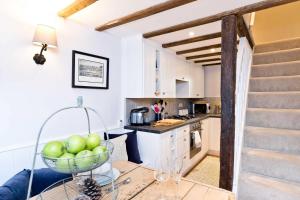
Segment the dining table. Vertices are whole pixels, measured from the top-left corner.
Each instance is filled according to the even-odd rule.
[[[112,166],[120,171],[120,175],[115,182],[120,183],[127,179],[127,181],[130,177],[130,182],[127,184],[120,185],[117,190],[117,200],[157,200],[162,193],[166,200],[167,199],[172,200],[176,199],[189,200],[235,200],[235,196],[232,192],[199,182],[183,178],[178,183],[178,185],[176,185],[175,181],[171,179],[162,183],[158,182],[154,177],[154,170],[150,168],[137,164],[127,161],[115,161]],[[42,198],[39,196],[33,197],[29,200],[43,199],[44,200],[68,200],[65,194],[66,186],[64,185],[60,185],[48,190],[43,193]],[[100,200],[107,200],[112,199],[111,197],[105,197]],[[76,185],[72,180],[69,184],[73,184]]]

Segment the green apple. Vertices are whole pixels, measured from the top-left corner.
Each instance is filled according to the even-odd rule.
[[[75,154],[85,149],[86,145],[86,142],[84,138],[78,135],[74,135],[68,138],[66,144],[67,150],[70,154],[71,153]]]
[[[57,159],[55,163],[57,170],[59,170],[59,171],[64,173],[68,173],[72,172],[75,168],[75,159],[74,161],[75,156],[73,154],[69,153],[64,153],[62,156]]]
[[[62,142],[58,141],[51,141],[53,142],[48,142],[44,147],[42,151],[42,152],[45,157],[52,158],[57,158],[61,156],[64,152],[64,146]]]
[[[108,151],[106,147],[104,146],[99,146],[95,148],[94,148],[93,152],[95,156],[95,162],[105,162],[108,158]]]
[[[89,169],[94,163],[95,156],[93,152],[89,150],[84,150],[80,152],[75,156],[75,162],[78,168],[81,170]]]
[[[101,141],[101,140],[100,136],[96,133],[93,133],[89,134],[86,140],[87,149],[89,150],[93,150],[95,148],[100,145]]]

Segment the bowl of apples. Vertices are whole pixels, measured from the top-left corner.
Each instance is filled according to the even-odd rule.
[[[113,150],[113,144],[108,141],[103,141],[99,135],[95,133],[90,133],[87,137],[83,137],[78,135],[73,135],[63,141],[52,141],[47,143],[44,147],[41,154],[44,162],[48,167],[57,172],[69,174],[75,174],[90,171],[97,168],[106,163]]]

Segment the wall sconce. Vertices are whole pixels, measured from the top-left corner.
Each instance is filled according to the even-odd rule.
[[[33,40],[33,43],[38,45],[42,46],[42,48],[39,54],[35,54],[33,58],[33,59],[37,65],[38,64],[43,65],[46,61],[46,59],[43,54],[43,51],[47,51],[48,46],[49,47],[51,48],[55,48],[57,47],[56,32],[55,28],[45,25],[38,24],[36,28]]]

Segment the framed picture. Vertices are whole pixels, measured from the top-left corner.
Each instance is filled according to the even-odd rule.
[[[108,89],[109,87],[109,58],[107,58],[99,56],[81,52],[73,50],[72,55],[72,87],[75,88],[80,88],[103,89]]]

